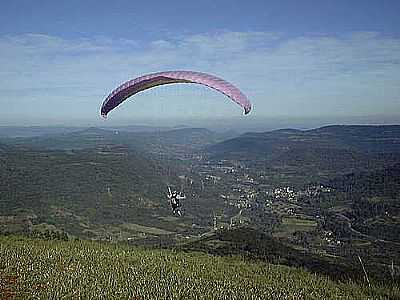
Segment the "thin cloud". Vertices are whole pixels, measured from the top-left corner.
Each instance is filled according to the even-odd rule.
[[[219,32],[221,33],[188,35],[143,43],[135,40],[102,38],[68,39],[40,34],[32,34],[0,37],[0,104],[6,107],[8,103],[13,102],[13,112],[20,111],[27,115],[26,103],[37,103],[32,109],[34,114],[48,113],[62,106],[65,110],[57,113],[62,118],[77,112],[84,118],[90,118],[104,95],[121,82],[143,73],[169,69],[193,69],[212,73],[228,79],[242,88],[255,104],[254,114],[259,116],[278,115],[318,115],[326,113],[339,114],[370,114],[396,110],[400,111],[400,40],[371,32],[357,32],[342,36],[307,36],[292,38],[279,33],[259,32]],[[189,99],[194,92],[201,93],[195,88],[179,91],[166,88],[162,92],[164,98],[175,98],[164,112],[159,109],[152,93],[142,93],[145,100],[140,107],[121,109],[121,115],[144,116],[149,115],[148,108],[171,117],[185,111],[185,103],[189,102],[195,107],[199,100]],[[200,95],[210,100],[221,114],[234,115],[239,112],[221,100],[213,102],[219,95],[205,92]],[[190,112],[194,116],[203,116],[210,112],[200,107]],[[79,112],[70,105],[76,101],[81,107]],[[11,113],[5,109],[1,111],[3,116]]]

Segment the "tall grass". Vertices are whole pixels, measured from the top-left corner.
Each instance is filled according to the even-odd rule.
[[[85,241],[48,241],[9,237],[0,237],[0,298],[33,299],[210,299],[383,299],[399,297],[399,289],[369,288],[350,283],[336,283],[324,277],[308,273],[304,270],[262,263],[249,263],[237,257],[214,257],[200,253],[185,253],[163,250],[148,250],[119,245]]]

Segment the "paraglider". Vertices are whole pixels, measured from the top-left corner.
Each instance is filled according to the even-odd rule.
[[[104,101],[101,108],[101,115],[105,118],[109,112],[119,105],[125,100],[135,94],[154,87],[167,84],[178,83],[191,83],[203,85],[211,88],[225,95],[244,109],[244,114],[248,114],[251,109],[251,103],[247,98],[237,87],[226,81],[213,75],[199,72],[189,71],[168,71],[144,75],[128,81],[124,83],[111,92]]]
[[[106,119],[108,113],[118,106],[128,98],[142,91],[162,85],[180,83],[186,83],[199,84],[215,90],[225,95],[238,105],[243,108],[245,116],[251,111],[252,105],[246,96],[234,85],[216,76],[204,73],[191,71],[164,71],[166,72],[161,72],[144,75],[128,81],[122,84],[110,93],[103,102],[101,108],[100,114]],[[172,192],[170,188],[168,188],[169,192],[167,196],[172,209],[173,215],[182,216],[180,200],[186,199],[185,195],[176,191]]]

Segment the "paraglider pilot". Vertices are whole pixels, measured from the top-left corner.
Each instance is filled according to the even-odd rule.
[[[168,198],[174,215],[175,214],[176,214],[180,216],[182,215],[180,208],[181,207],[180,200],[186,199],[186,197],[181,193],[177,194],[179,193],[176,191],[171,192],[171,190],[168,186],[169,193],[167,195]]]

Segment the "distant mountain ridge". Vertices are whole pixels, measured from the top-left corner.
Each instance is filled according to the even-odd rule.
[[[85,127],[79,127],[57,126],[0,126],[0,137],[7,137],[11,138],[20,137],[22,138],[27,137],[31,137],[45,135],[63,134],[81,130]]]
[[[207,148],[210,158],[216,160],[223,159],[242,160],[250,162],[261,161],[270,166],[283,167],[291,166],[300,167],[318,172],[325,170],[344,172],[351,172],[355,170],[384,167],[400,161],[400,125],[364,126],[333,125],[309,130],[284,129],[260,133],[247,133],[235,138],[215,144]]]
[[[56,135],[65,134],[69,133],[82,131],[88,128],[84,126],[0,126],[0,137],[5,137],[14,138],[18,137],[22,138],[43,136],[48,135]],[[134,132],[151,132],[166,131],[176,129],[171,127],[154,126],[138,125],[128,125],[124,126],[88,127],[91,128],[97,128],[109,131]],[[185,127],[182,124],[181,127]]]
[[[249,154],[263,154],[268,155],[270,151],[275,151],[282,148],[288,150],[292,148],[300,148],[304,146],[315,148],[331,148],[353,150],[364,152],[400,152],[400,125],[393,125],[371,126],[363,125],[357,126],[349,125],[334,125],[308,130],[282,129],[268,132],[258,133],[246,133],[238,137],[210,146],[209,150],[216,155],[222,152],[235,153],[246,152]]]
[[[87,128],[80,128],[74,131],[51,135],[31,136],[23,138],[8,138],[2,140],[8,144],[34,148],[56,150],[85,149],[92,149],[106,146],[112,144],[124,145],[136,151],[152,152],[162,148],[173,148],[198,149],[221,140],[221,136],[207,129],[201,128],[184,128],[165,130],[143,131],[120,130],[116,127],[110,128],[104,128],[91,127]]]

